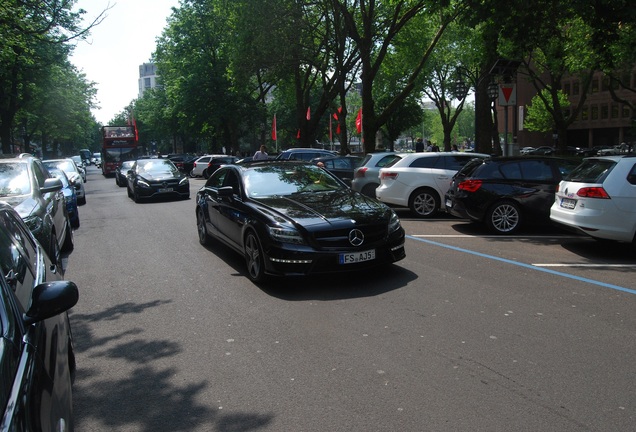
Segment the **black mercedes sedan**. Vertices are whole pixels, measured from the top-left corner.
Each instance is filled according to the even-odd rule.
[[[395,212],[386,205],[352,190],[329,171],[309,163],[272,160],[221,166],[196,194],[196,218],[200,244],[207,244],[212,237],[245,256],[248,277],[255,283],[262,282],[269,276],[289,276],[352,271],[387,265],[405,258],[404,240],[405,233]]]
[[[127,188],[128,196],[138,203],[142,199],[162,197],[179,197],[185,199],[190,199],[190,188],[188,176],[179,171],[172,161],[167,159],[153,158],[136,160],[132,167],[127,173]]]
[[[72,394],[72,383],[76,368],[71,327],[67,311],[77,303],[79,296],[78,287],[72,282],[63,280],[61,265],[52,262],[20,217],[9,205],[0,202],[0,297],[0,366],[0,406],[3,410],[0,431],[70,431],[74,429]]]

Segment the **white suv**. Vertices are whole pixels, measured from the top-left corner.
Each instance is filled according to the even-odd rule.
[[[422,152],[408,154],[388,165],[380,170],[380,186],[374,191],[378,200],[393,206],[409,207],[414,214],[419,217],[432,217],[441,209],[445,208],[442,200],[449,188],[453,175],[458,171],[469,161],[475,158],[488,158],[488,154],[453,152]]]
[[[566,177],[559,184],[550,213],[551,220],[562,226],[584,233],[594,238],[636,243],[636,154],[625,156],[599,156],[586,159]]]

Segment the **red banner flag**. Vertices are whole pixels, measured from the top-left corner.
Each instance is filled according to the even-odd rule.
[[[306,120],[309,121],[310,119],[310,107],[308,107],[307,110],[306,116]]]
[[[356,120],[356,128],[358,133],[361,133],[362,131],[362,108],[360,108]]]
[[[274,115],[273,118],[271,136],[274,141],[278,140],[277,139],[277,130],[276,119],[276,115]]]
[[[339,115],[340,115],[342,111],[342,107],[339,107],[337,113],[335,113],[333,114],[333,118],[338,121],[336,130],[336,134],[339,136],[341,132],[341,129],[339,119]]]
[[[299,139],[300,139],[301,136],[300,129],[298,129],[296,138]]]

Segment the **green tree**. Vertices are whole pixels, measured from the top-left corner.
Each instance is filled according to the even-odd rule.
[[[46,69],[54,65],[63,65],[71,49],[68,41],[84,37],[93,25],[97,25],[102,18],[102,14],[84,30],[78,26],[79,20],[84,11],[72,12],[71,8],[74,2],[66,0],[52,0],[45,2],[27,2],[16,0],[5,0],[0,8],[0,138],[3,152],[11,152],[16,115],[24,106],[29,104],[37,92],[39,83],[45,82]]]
[[[549,100],[552,96],[550,91],[547,89],[543,89],[540,94],[533,97],[531,104],[527,108],[527,115],[524,122],[524,127],[530,131],[543,132],[550,132],[554,131],[556,126],[554,117],[555,117],[551,111],[546,109],[545,100]],[[559,91],[557,95],[558,99],[558,106],[565,110],[569,109],[570,103],[566,94],[561,91]]]

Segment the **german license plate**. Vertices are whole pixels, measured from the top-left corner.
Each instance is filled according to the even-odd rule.
[[[173,188],[161,188],[157,191],[160,193],[164,193],[171,192],[173,191]]]
[[[369,250],[365,251],[350,253],[344,253],[339,255],[339,264],[349,264],[363,262],[373,260],[375,259],[375,250]]]
[[[564,198],[561,201],[560,206],[567,209],[574,209],[576,205],[576,200]]]

